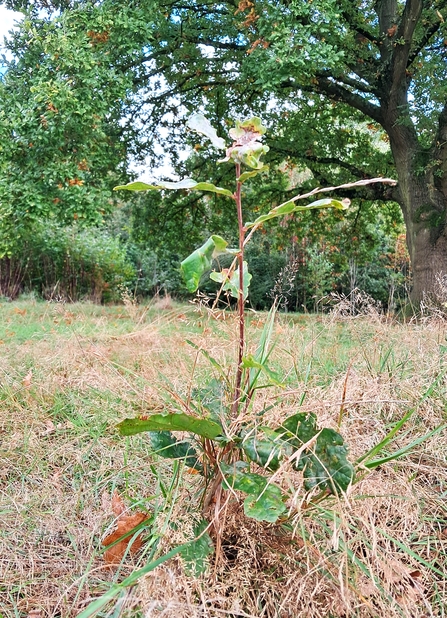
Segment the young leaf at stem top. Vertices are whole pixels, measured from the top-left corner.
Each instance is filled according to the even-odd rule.
[[[217,132],[206,117],[203,114],[197,113],[191,115],[187,121],[187,126],[191,129],[201,134],[206,136],[211,142],[215,148],[220,149],[225,149],[226,147],[225,141],[221,138],[217,136]]]

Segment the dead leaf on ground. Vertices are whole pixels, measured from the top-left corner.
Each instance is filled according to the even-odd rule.
[[[105,551],[104,556],[105,563],[111,565],[120,563],[128,550],[131,555],[135,553],[143,546],[143,539],[141,533],[136,537],[130,545],[130,543],[135,533],[134,529],[149,518],[149,514],[140,512],[125,514],[126,508],[122,499],[116,491],[115,491],[112,497],[112,509],[117,517],[116,526],[114,531],[102,540],[103,546],[107,547],[122,537],[124,538]]]
[[[113,513],[118,517],[122,515],[126,510],[126,507],[124,502],[120,495],[119,495],[117,491],[114,491],[112,498],[111,504]]]
[[[22,383],[25,388],[28,389],[31,387],[33,373],[32,370],[29,370],[29,371],[25,377],[23,378]]]

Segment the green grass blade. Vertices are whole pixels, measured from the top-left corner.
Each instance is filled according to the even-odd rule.
[[[396,538],[390,535],[384,530],[380,528],[375,529],[386,538],[391,541],[409,556],[411,557],[419,563],[426,567],[432,572],[440,576],[445,580],[446,572],[439,569],[434,566],[429,562],[425,560],[406,545],[400,541]]]
[[[356,461],[357,464],[363,463],[366,467],[367,464],[362,462],[367,461],[379,453],[384,447],[388,445],[397,433],[402,427],[411,417],[422,403],[429,397],[432,395],[435,388],[441,381],[444,377],[446,371],[443,371],[432,383],[420,399],[418,403],[405,414],[388,433],[385,438]]]
[[[223,379],[226,384],[228,382],[228,378],[221,364],[204,349],[200,347],[190,340],[186,339],[186,343],[195,349],[203,354],[203,355],[210,363],[219,373]]]
[[[105,593],[101,597],[90,603],[88,607],[79,614],[77,618],[90,618],[95,615],[112,600],[116,598],[124,589],[135,584],[142,576],[150,572],[185,549],[188,545],[188,543],[176,547],[163,556],[135,571],[120,583],[114,585]]]
[[[447,424],[443,424],[426,434],[414,440],[409,444],[402,448],[387,456],[380,459],[367,462],[367,463],[362,464],[369,469],[373,469],[387,462],[395,460],[410,452],[413,448],[422,443],[426,440],[447,428]]]

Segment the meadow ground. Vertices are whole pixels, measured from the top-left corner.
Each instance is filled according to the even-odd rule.
[[[0,618],[69,618],[77,616],[115,584],[191,537],[200,481],[196,475],[172,475],[173,463],[151,454],[147,434],[121,439],[115,427],[121,419],[170,408],[213,375],[213,367],[186,339],[207,350],[217,360],[230,368],[235,352],[235,319],[230,313],[214,315],[193,306],[152,305],[149,309],[127,302],[125,306],[104,307],[87,304],[42,303],[31,299],[0,303]],[[309,316],[279,315],[275,324],[276,345],[269,365],[284,376],[285,388],[261,389],[256,410],[267,409],[263,422],[278,422],[298,410],[316,412],[320,425],[340,428],[353,462],[382,440],[409,409],[415,412],[379,456],[384,457],[414,442],[414,447],[397,460],[392,459],[369,473],[358,466],[358,480],[343,499],[332,497],[314,506],[304,496],[299,478],[284,477],[275,480],[290,490],[294,509],[287,526],[266,525],[245,519],[235,502],[227,513],[221,560],[197,576],[176,555],[114,596],[96,615],[119,617],[321,617],[447,617],[447,492],[446,429],[417,444],[419,438],[447,422],[447,325],[440,322],[405,324],[385,322],[376,315],[353,319]],[[107,565],[101,541],[114,521],[111,496],[117,491],[129,510],[150,513],[145,532],[147,541],[139,552],[125,556],[120,566]],[[255,346],[265,320],[264,314],[250,314],[250,340]]]

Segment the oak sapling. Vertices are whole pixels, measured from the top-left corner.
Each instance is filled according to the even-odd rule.
[[[185,412],[171,411],[123,421],[118,425],[121,435],[131,435],[144,431],[150,432],[153,449],[161,456],[184,461],[184,465],[203,475],[204,482],[201,503],[203,515],[209,516],[209,506],[213,503],[213,522],[215,530],[221,530],[220,514],[224,491],[237,490],[246,494],[244,509],[246,515],[260,521],[274,522],[287,517],[287,493],[272,481],[271,476],[286,461],[303,473],[305,490],[319,497],[346,492],[354,478],[354,468],[347,458],[347,450],[340,434],[332,429],[318,427],[316,415],[298,412],[288,418],[278,427],[266,427],[250,411],[257,388],[281,384],[281,379],[267,366],[271,351],[275,306],[270,312],[254,355],[247,352],[244,309],[251,277],[244,256],[246,246],[258,228],[270,219],[313,209],[335,208],[345,210],[350,201],[325,198],[302,205],[299,200],[338,188],[317,189],[305,195],[295,197],[263,214],[251,222],[244,222],[242,216],[242,185],[269,168],[261,160],[269,148],[261,142],[266,130],[257,116],[237,123],[228,133],[233,142],[228,146],[202,114],[192,114],[187,123],[189,128],[207,137],[215,149],[226,152],[219,164],[233,164],[235,169],[235,190],[224,188],[186,178],[179,182],[159,182],[152,184],[137,182],[115,188],[133,191],[185,189],[216,193],[233,201],[237,212],[239,239],[238,247],[231,248],[221,236],[213,235],[181,263],[181,270],[188,290],[195,293],[204,274],[211,271],[210,277],[237,300],[237,355],[233,377],[229,379],[227,372],[205,351],[219,377],[208,384],[194,390],[190,399],[185,404]],[[233,260],[229,268],[219,272],[211,270],[214,258],[224,254],[232,256]],[[344,185],[339,188],[372,182],[392,182],[381,178]],[[264,468],[264,474],[252,472],[252,463]],[[176,437],[175,432],[182,432],[183,437]]]

